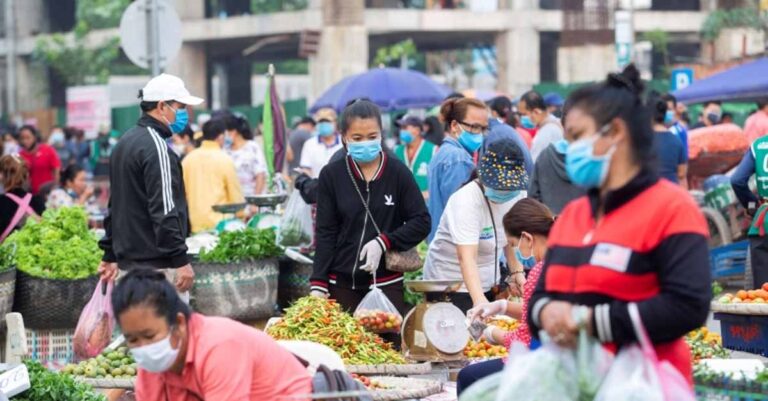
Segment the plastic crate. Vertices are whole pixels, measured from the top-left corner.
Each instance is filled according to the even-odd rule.
[[[746,266],[747,258],[749,251],[749,241],[745,240],[722,246],[710,250],[710,260],[713,278],[720,278],[737,275],[744,275]]]
[[[741,315],[722,313],[714,313],[714,319],[720,321],[723,342],[723,346],[728,349],[748,352],[762,355],[768,357],[768,316]]]
[[[75,357],[73,343],[74,329],[70,330],[35,330],[27,329],[26,332],[28,352],[27,358],[38,361],[49,368],[60,368],[74,361]]]

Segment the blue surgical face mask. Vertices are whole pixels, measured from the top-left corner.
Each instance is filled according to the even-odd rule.
[[[482,145],[484,139],[483,135],[479,134],[474,134],[468,131],[463,130],[459,136],[458,141],[468,152],[473,153],[477,151]]]
[[[382,150],[381,139],[375,139],[373,140],[358,142],[347,142],[347,151],[354,161],[364,163],[372,162]]]
[[[317,132],[319,136],[324,137],[330,136],[334,134],[335,132],[334,126],[333,123],[329,122],[321,122],[317,124]]]
[[[169,125],[171,132],[177,134],[183,132],[187,125],[189,120],[189,116],[186,108],[174,109],[171,106],[175,113],[175,118],[174,122]]]
[[[531,129],[535,128],[536,125],[534,123],[528,115],[522,115],[520,121],[522,126],[527,129]]]
[[[672,110],[667,110],[665,114],[664,120],[664,124],[667,125],[672,125],[675,121],[675,112]]]
[[[414,137],[413,136],[410,131],[406,130],[401,130],[399,134],[400,139],[403,143],[407,145],[413,142]]]
[[[614,150],[614,147],[608,150],[605,155],[599,156],[594,156],[594,144],[607,129],[608,125],[596,134],[587,138],[579,140],[569,145],[566,155],[566,171],[572,183],[583,188],[598,188],[605,182],[610,164],[610,160]]]
[[[563,155],[566,154],[569,144],[567,140],[563,139],[561,139],[553,144],[553,145],[555,149],[558,153]]]
[[[512,200],[520,194],[520,191],[510,190],[500,190],[488,187],[484,187],[484,193],[488,200],[498,204],[505,203]]]
[[[530,270],[535,266],[537,262],[535,257],[533,254],[533,240],[531,240],[530,256],[527,257],[523,256],[522,252],[520,249],[520,242],[518,240],[518,244],[515,248],[515,256],[518,261],[525,270]],[[523,238],[521,235],[520,241]]]
[[[234,141],[232,137],[226,134],[224,136],[224,148],[226,149],[230,149],[232,146]]]

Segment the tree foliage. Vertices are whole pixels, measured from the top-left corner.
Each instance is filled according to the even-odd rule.
[[[284,11],[294,11],[306,9],[308,5],[308,0],[251,0],[251,9],[254,14],[270,13]]]
[[[654,52],[662,56],[663,62],[664,64],[662,74],[663,72],[663,78],[667,78],[670,72],[670,66],[669,43],[670,42],[669,35],[666,31],[660,29],[657,29],[643,33],[644,40],[650,41]]]
[[[408,59],[413,59],[417,54],[417,49],[412,39],[408,39],[397,43],[377,49],[375,58],[373,62],[375,66],[383,65],[386,66],[399,66],[403,58]]]
[[[703,24],[701,30],[702,38],[710,41],[715,40],[723,29],[742,27],[758,29],[766,29],[766,18],[760,15],[759,11],[754,8],[736,8],[724,10],[715,10],[708,15]]]

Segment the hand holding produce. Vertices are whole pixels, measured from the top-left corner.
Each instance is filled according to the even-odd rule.
[[[374,333],[399,333],[402,322],[402,319],[399,314],[388,313],[384,311],[370,310],[366,310],[366,311],[355,314],[355,317],[362,326]]]
[[[502,315],[506,314],[508,303],[507,299],[504,299],[480,305],[473,308],[468,311],[467,315],[470,321],[473,321],[477,319],[485,319],[497,315]]]
[[[365,263],[359,267],[365,271],[372,273],[376,271],[379,267],[380,262],[384,252],[383,246],[378,238],[375,238],[367,243],[362,249],[359,256],[359,261]]]

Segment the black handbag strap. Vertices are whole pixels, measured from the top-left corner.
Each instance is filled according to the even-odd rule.
[[[381,235],[381,231],[378,226],[369,208],[368,201],[363,196],[361,191],[351,170],[349,161],[345,160],[346,167],[348,174],[359,197],[363,205],[365,210],[376,230],[378,235]]]

